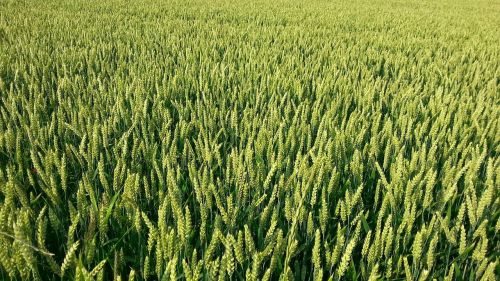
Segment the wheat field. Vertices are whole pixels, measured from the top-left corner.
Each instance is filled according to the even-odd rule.
[[[500,271],[500,1],[330,0],[183,0],[72,0],[0,0],[0,280],[237,280],[499,280]]]

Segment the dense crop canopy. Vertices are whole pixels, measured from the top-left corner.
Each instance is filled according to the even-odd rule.
[[[0,279],[25,280],[353,280],[499,280],[500,226],[500,5],[498,1],[362,1],[152,0],[124,1],[42,0],[24,1],[0,0]]]

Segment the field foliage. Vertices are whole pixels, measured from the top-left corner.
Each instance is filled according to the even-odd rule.
[[[4,280],[431,280],[498,280],[500,251],[500,31],[500,3],[496,1],[382,1],[254,0],[188,1],[0,0],[0,278]]]

